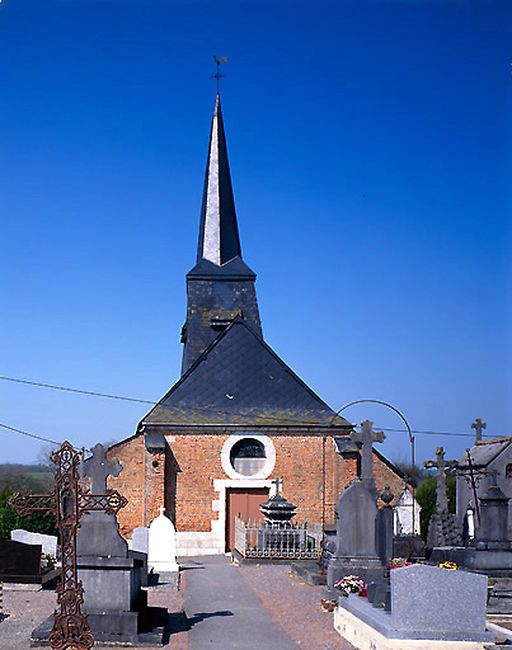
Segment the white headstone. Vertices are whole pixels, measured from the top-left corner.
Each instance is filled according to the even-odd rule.
[[[131,544],[130,548],[135,551],[142,552],[147,554],[149,546],[149,527],[138,527],[134,528],[132,536]]]
[[[27,544],[40,545],[42,546],[42,553],[45,554],[50,555],[56,558],[57,554],[57,544],[58,538],[55,536],[30,532],[23,529],[16,529],[11,531],[11,540],[12,540]]]
[[[404,535],[419,534],[420,530],[420,517],[421,507],[415,499],[414,502],[414,527],[412,522],[413,504],[413,497],[411,491],[407,488],[405,488],[394,506],[394,532],[398,535]]]
[[[148,566],[153,569],[156,573],[167,572],[174,572],[179,571],[179,566],[176,561],[176,534],[174,526],[170,519],[164,515],[165,508],[161,505],[160,510],[160,514],[151,524],[149,530],[148,559]]]

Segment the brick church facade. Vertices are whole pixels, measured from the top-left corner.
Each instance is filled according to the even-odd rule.
[[[255,288],[256,275],[243,261],[232,189],[220,99],[217,94],[212,121],[201,214],[197,261],[187,276],[187,316],[182,330],[183,356],[181,377],[142,419],[133,436],[111,447],[108,455],[119,459],[123,468],[118,478],[110,477],[110,485],[129,498],[129,505],[118,514],[122,533],[129,538],[134,527],[150,525],[162,504],[175,523],[179,555],[223,553],[232,547],[234,516],[258,517],[258,505],[275,491],[274,478],[282,478],[282,495],[298,506],[296,520],[333,524],[335,503],[340,492],[358,475],[359,449],[348,437],[353,425],[338,415],[297,376],[264,341]],[[380,454],[374,450],[373,462],[378,490],[389,484],[397,498],[404,491],[404,478],[397,469]]]

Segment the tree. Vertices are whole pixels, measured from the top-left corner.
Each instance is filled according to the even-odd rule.
[[[22,528],[34,532],[45,534],[55,534],[56,520],[54,514],[43,512],[35,512],[25,516],[19,515],[9,504],[10,499],[17,493],[10,487],[6,487],[0,493],[0,539],[10,539],[10,533],[13,529]]]
[[[410,461],[404,460],[399,460],[394,462],[394,465],[403,473],[408,484],[412,485],[415,487],[417,487],[421,481],[425,479],[428,475],[427,471],[423,467],[416,464],[413,465]]]
[[[434,475],[429,475],[422,480],[416,491],[416,499],[421,507],[420,518],[420,527],[422,539],[426,540],[428,531],[428,526],[431,516],[435,513],[436,507],[436,479]],[[456,505],[456,483],[455,476],[447,476],[447,491],[449,512],[454,513]]]

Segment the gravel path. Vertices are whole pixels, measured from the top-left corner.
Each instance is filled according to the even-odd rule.
[[[170,650],[191,650],[241,648],[249,650],[273,650],[279,648],[304,648],[308,650],[353,650],[352,646],[342,639],[333,629],[333,615],[320,610],[321,587],[307,586],[291,574],[288,566],[247,564],[235,568],[223,555],[203,558],[183,559],[184,569],[181,575],[180,591],[168,588],[150,588],[148,595],[149,606],[165,607],[171,614],[172,633],[169,640]],[[28,650],[30,632],[55,609],[56,602],[55,593],[50,591],[32,592],[18,592],[6,591],[4,595],[4,611],[10,615],[0,625],[0,650]],[[182,611],[188,615],[188,632]],[[255,629],[261,636],[256,645]],[[145,650],[158,650],[163,646],[155,646]],[[219,612],[229,612],[234,614],[220,616]],[[206,568],[193,570],[193,566]]]
[[[303,583],[291,573],[288,565],[249,564],[243,564],[239,570],[244,579],[261,600],[263,605],[291,638],[296,642],[299,647],[311,650],[353,650],[353,646],[342,638],[333,628],[333,614],[325,612],[320,608],[320,599],[324,588],[320,586],[311,586]]]
[[[243,578],[239,569],[231,564],[224,555],[189,558],[182,564],[185,576],[184,607],[189,625],[188,639],[190,650],[203,650],[208,647],[214,650],[297,650],[298,646],[284,631],[280,624],[262,604],[258,596],[247,581]]]
[[[0,623],[0,650],[27,650],[31,647],[29,641],[30,634],[33,629],[53,612],[56,606],[56,596],[54,591],[25,592],[21,591],[4,591],[4,612],[10,615]],[[187,631],[180,631],[181,618],[179,614],[182,610],[183,602],[182,593],[173,589],[151,588],[148,594],[148,605],[155,607],[166,607],[172,615],[171,623],[176,630],[172,637],[172,650],[188,650]],[[146,646],[144,650],[161,650],[162,646]]]
[[[52,591],[41,591],[37,592],[25,591],[3,591],[3,608],[8,617],[0,623],[0,650],[25,650],[30,648],[29,641],[30,632],[43,620],[52,613],[56,605],[56,594]]]

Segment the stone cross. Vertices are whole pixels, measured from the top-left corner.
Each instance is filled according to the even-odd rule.
[[[477,417],[471,425],[471,428],[475,429],[475,442],[477,442],[481,441],[482,437],[482,431],[486,429],[486,423],[481,420],[483,419],[478,418]]]
[[[276,489],[276,493],[275,496],[279,496],[280,495],[280,491],[282,487],[283,483],[283,480],[278,477],[275,477],[277,478],[270,482],[275,485]]]
[[[366,420],[361,423],[361,429],[359,432],[355,431],[350,435],[351,439],[355,442],[361,443],[361,471],[360,478],[367,487],[375,488],[375,484],[372,466],[372,450],[374,442],[383,442],[385,439],[385,433],[373,431],[373,422]]]
[[[85,493],[80,489],[78,468],[80,461],[80,453],[66,440],[51,457],[56,467],[56,487],[53,493],[45,495],[38,495],[23,493],[15,495],[10,503],[20,516],[37,511],[53,512],[57,517],[57,527],[60,533],[61,547],[61,579],[57,589],[57,601],[59,608],[55,610],[53,627],[48,639],[50,647],[56,650],[89,650],[94,644],[94,639],[90,631],[86,615],[80,611],[83,600],[83,588],[77,572],[76,538],[83,514],[100,511],[115,515],[128,501],[117,491],[102,492],[95,494]]]
[[[446,461],[444,458],[445,452],[443,447],[438,447],[436,450],[436,460],[428,460],[424,462],[424,468],[436,468],[436,508],[437,514],[448,514],[448,501],[446,489],[446,468],[455,468],[457,465],[457,461]]]
[[[107,488],[107,478],[109,475],[117,477],[121,471],[122,467],[119,461],[109,462],[106,457],[106,452],[105,447],[99,443],[93,447],[93,455],[85,461],[81,467],[81,472],[82,476],[87,476],[91,478],[91,492],[94,494],[100,494],[106,492]]]

